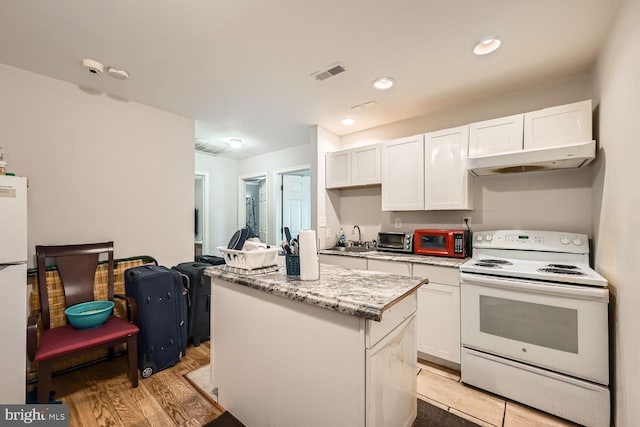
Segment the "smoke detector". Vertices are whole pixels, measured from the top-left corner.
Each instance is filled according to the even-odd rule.
[[[100,74],[102,73],[104,68],[103,64],[95,60],[84,58],[86,59],[82,59],[82,66],[86,68],[90,73],[95,74]]]
[[[107,73],[112,77],[119,80],[126,80],[129,76],[128,72],[125,70],[110,66],[107,69]]]

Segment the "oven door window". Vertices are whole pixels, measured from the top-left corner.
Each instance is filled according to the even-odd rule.
[[[380,238],[382,244],[388,247],[399,248],[404,248],[404,241],[405,237],[404,234],[383,234]]]
[[[446,244],[447,236],[443,235],[440,236],[436,235],[421,235],[420,238],[419,247],[423,249],[429,249],[446,250]]]
[[[539,304],[484,295],[480,295],[479,301],[480,321],[480,331],[489,334],[552,349],[578,354],[578,310],[570,308]]]

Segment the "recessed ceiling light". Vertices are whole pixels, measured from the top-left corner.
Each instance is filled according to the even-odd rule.
[[[389,89],[393,86],[395,82],[393,78],[389,77],[382,77],[375,79],[372,84],[372,86],[376,89],[381,90],[385,90]]]
[[[493,52],[499,48],[502,42],[497,38],[493,37],[489,37],[484,39],[476,45],[473,50],[474,54],[479,56],[488,54]]]
[[[230,146],[234,149],[240,149],[243,143],[242,139],[238,138],[230,138],[229,141]]]
[[[356,120],[354,117],[346,117],[341,120],[341,123],[346,126],[350,126],[354,124],[355,124]]]

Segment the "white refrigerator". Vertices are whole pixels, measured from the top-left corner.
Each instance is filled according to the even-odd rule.
[[[26,178],[0,175],[0,333],[2,348],[0,352],[0,404],[25,404],[26,358],[27,284],[27,191]]]

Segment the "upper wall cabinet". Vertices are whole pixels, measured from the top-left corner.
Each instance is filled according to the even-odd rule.
[[[578,168],[589,164],[596,156],[596,143],[592,139],[592,118],[591,100],[553,107],[517,115],[476,123],[470,125],[469,156],[466,169],[474,176],[560,169]]]
[[[383,211],[399,211],[424,210],[424,134],[389,141],[382,143],[382,168],[381,175],[382,187],[381,191]]]
[[[469,209],[473,208],[469,174],[466,170],[466,166],[469,138],[469,125],[433,132],[425,133],[425,210],[444,210]]]
[[[519,150],[523,149],[523,133],[524,113],[511,116],[474,123],[469,126],[469,156],[481,156]]]
[[[592,139],[592,109],[591,100],[590,100],[544,109],[524,114],[524,149],[534,149],[558,146],[589,141]]]
[[[327,189],[380,184],[381,180],[380,165],[381,161],[380,144],[374,144],[356,148],[327,153],[326,158],[326,187]]]

